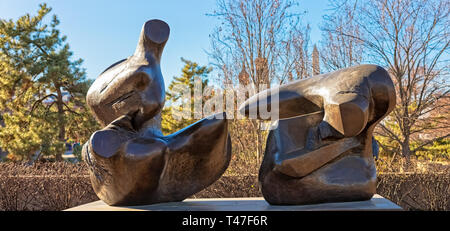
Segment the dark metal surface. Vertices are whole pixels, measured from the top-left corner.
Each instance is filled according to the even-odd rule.
[[[374,128],[394,107],[396,99],[394,85],[387,72],[383,68],[373,65],[360,65],[294,82],[261,92],[248,100],[241,106],[240,111],[247,116],[261,104],[266,104],[270,108],[270,98],[279,92],[279,116],[278,127],[269,133],[264,158],[260,169],[259,178],[264,198],[271,204],[310,204],[314,203],[368,200],[375,194],[376,184],[376,170],[373,158],[374,149],[372,136]]]
[[[105,128],[95,132],[83,147],[83,155],[84,159],[90,167],[90,176],[94,190],[99,197],[109,205],[139,205],[173,201],[180,201],[200,191],[214,182],[221,176],[228,166],[231,155],[231,142],[228,134],[227,121],[224,113],[223,119],[217,119],[212,117],[203,119],[169,136],[163,136],[161,132],[161,110],[164,105],[164,83],[160,67],[161,54],[169,36],[169,27],[165,22],[158,20],[150,20],[144,24],[135,53],[131,56],[114,64],[106,69],[95,81],[88,92],[87,101],[96,117]]]

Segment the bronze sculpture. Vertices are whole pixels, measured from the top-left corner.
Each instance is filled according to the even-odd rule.
[[[201,120],[169,136],[163,136],[161,130],[161,110],[164,105],[165,92],[163,79],[160,68],[161,54],[169,36],[169,27],[165,22],[158,20],[151,20],[144,23],[136,50],[133,55],[110,66],[95,80],[88,92],[87,102],[98,120],[105,128],[95,132],[83,147],[83,157],[89,166],[91,182],[96,194],[109,205],[138,205],[183,200],[208,186],[218,179],[226,169],[229,163],[231,155],[231,145],[225,114],[221,115],[223,119],[217,119],[213,116]]]
[[[98,77],[89,90],[86,100],[98,120],[105,128],[95,132],[83,147],[83,157],[89,166],[91,182],[99,198],[111,205],[139,205],[182,200],[210,185],[222,175],[230,162],[231,144],[225,113],[220,114],[217,119],[214,115],[199,121],[186,128],[168,136],[163,136],[161,130],[161,110],[164,105],[165,91],[160,66],[161,55],[169,36],[169,27],[164,21],[150,20],[143,25],[135,54],[110,66]],[[374,127],[395,107],[395,90],[389,75],[383,68],[373,65],[360,65],[294,82],[261,92],[247,100],[239,110],[246,115],[263,105],[270,108],[270,98],[277,94],[279,107],[273,106],[272,110],[279,114],[278,127],[269,133],[264,157],[259,174],[259,180],[264,198],[271,204],[305,204],[361,200],[370,199],[375,192],[376,172],[372,155],[375,151],[372,134]]]
[[[279,98],[279,108],[271,108],[278,111],[279,115],[278,127],[270,132],[268,136],[264,157],[259,174],[259,180],[264,198],[271,204],[309,204],[327,202],[338,202],[364,200],[368,200],[374,195],[376,187],[376,170],[372,154],[378,147],[372,144],[373,139],[372,135],[375,127],[394,108],[396,99],[394,85],[387,72],[381,67],[373,65],[361,65],[289,83],[273,89],[269,89],[251,97],[240,108],[241,113],[249,117],[249,112],[256,111],[259,106],[266,106],[270,108],[270,98],[277,94]]]

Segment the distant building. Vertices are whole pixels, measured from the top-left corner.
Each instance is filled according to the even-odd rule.
[[[423,123],[428,118],[444,117],[439,122],[434,129],[419,133],[414,134],[413,137],[414,138],[418,137],[419,139],[429,141],[427,140],[432,140],[450,134],[450,118],[446,115],[450,115],[450,107],[447,105],[450,105],[450,97],[443,97],[436,101],[435,104],[437,107],[436,109],[421,116],[420,119],[423,119],[417,124]]]
[[[315,44],[313,49],[312,56],[312,76],[319,75],[320,73],[320,69],[319,52]]]

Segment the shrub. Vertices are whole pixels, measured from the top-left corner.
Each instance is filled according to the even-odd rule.
[[[435,173],[429,172],[427,173],[382,173],[378,175],[377,193],[394,202],[406,210],[450,210],[450,173]]]
[[[0,163],[0,210],[22,211],[27,210],[61,210],[98,200],[91,186],[87,166],[83,163],[53,162],[55,163],[36,163],[32,165],[21,163]],[[409,169],[410,171],[402,173],[396,172],[380,172],[378,176],[377,193],[392,201],[407,210],[450,210],[450,169],[441,165],[428,164],[425,170]],[[190,198],[219,198],[242,197],[262,197],[259,187],[257,172],[258,168],[255,163],[237,161],[236,159],[231,162],[229,170],[215,183],[194,195]]]
[[[0,210],[13,211],[36,210],[61,210],[93,201],[98,200],[90,184],[90,180],[87,174],[87,167],[83,163],[73,164],[62,162],[57,162],[53,163],[38,163],[29,166],[23,163],[0,163]]]

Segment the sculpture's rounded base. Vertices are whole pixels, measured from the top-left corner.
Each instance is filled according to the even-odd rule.
[[[299,205],[321,203],[354,201],[369,200],[376,193],[376,171],[373,161],[368,163],[363,158],[356,156],[345,156],[345,157],[326,165],[312,173],[302,178],[296,178],[288,176],[273,170],[268,172],[262,172],[260,176],[260,181],[264,198],[271,204],[278,205]]]

